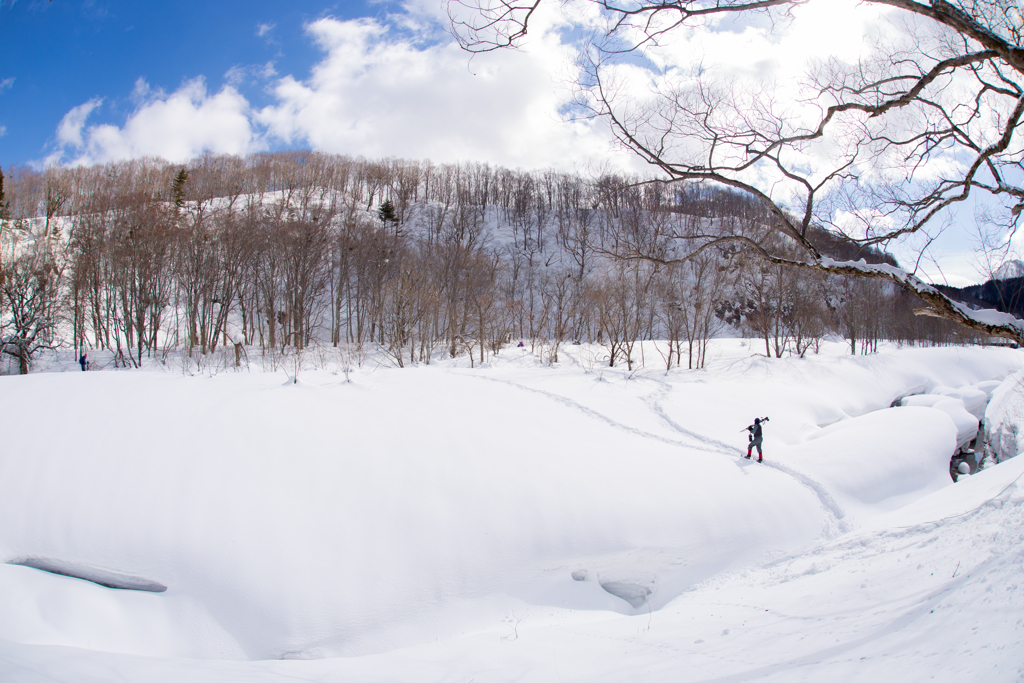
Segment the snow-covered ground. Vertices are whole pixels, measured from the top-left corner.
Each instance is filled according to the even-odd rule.
[[[890,349],[868,357],[848,357],[837,343],[813,358],[772,360],[754,356],[741,340],[715,341],[707,371],[626,371],[593,363],[595,348],[567,347],[560,368],[545,367],[523,349],[508,349],[482,369],[461,360],[399,370],[365,365],[350,376],[324,369],[303,371],[295,384],[282,372],[80,371],[0,378],[0,562],[55,563],[74,574],[142,579],[168,587],[164,592],[117,590],[15,564],[0,564],[0,681],[435,681],[968,680],[1017,681],[1024,675],[1024,458],[1013,458],[953,484],[948,462],[965,428],[945,401],[959,401],[964,415],[981,412],[975,398],[1024,365],[1020,351],[990,348]],[[766,415],[764,464],[744,459],[747,424]],[[892,409],[894,399],[926,392],[942,399]]]

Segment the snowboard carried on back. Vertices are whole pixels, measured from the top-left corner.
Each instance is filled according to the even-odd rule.
[[[770,418],[766,417],[756,418],[753,424],[749,425],[743,429],[748,433],[748,453],[744,456],[744,459],[751,459],[755,430],[759,429],[761,424],[768,422]],[[763,462],[763,454],[759,449],[758,463]]]

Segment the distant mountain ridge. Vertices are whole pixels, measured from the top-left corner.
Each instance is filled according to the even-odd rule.
[[[937,289],[953,299],[966,304],[976,309],[994,309],[1024,318],[1024,263],[1020,260],[1011,260],[1003,263],[995,272],[992,279],[980,284],[959,288],[942,285],[937,285]]]
[[[994,273],[992,279],[995,280],[1007,280],[1024,277],[1024,261],[1015,259],[1004,262]]]

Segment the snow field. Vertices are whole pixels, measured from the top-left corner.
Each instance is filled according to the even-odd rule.
[[[485,623],[508,610],[508,591],[544,600],[546,570],[586,557],[605,582],[638,580],[620,569],[620,556],[641,549],[712,547],[702,553],[699,565],[712,572],[752,560],[775,548],[796,549],[817,537],[821,527],[816,499],[798,484],[772,471],[763,475],[780,480],[768,490],[726,458],[709,459],[691,467],[677,446],[638,438],[556,402],[534,400],[504,384],[427,369],[378,374],[367,384],[343,385],[333,378],[284,386],[277,375],[189,378],[141,373],[29,376],[14,415],[28,421],[36,401],[65,390],[48,404],[65,421],[61,432],[42,446],[28,432],[8,445],[20,458],[4,458],[3,482],[45,480],[45,484],[6,491],[0,509],[4,518],[32,520],[3,534],[6,555],[47,557],[144,576],[168,585],[167,595],[201,607],[207,624],[219,624],[221,639],[211,639],[208,626],[195,631],[192,651],[162,650],[155,635],[148,649],[111,648],[139,654],[206,657],[214,640],[225,658],[274,658],[287,655],[363,654],[409,644],[400,625],[411,618],[440,632],[467,627],[465,612],[485,614]],[[567,568],[559,574],[566,589],[556,603],[584,609],[634,609],[595,586],[583,594]],[[186,610],[171,613],[166,631],[187,635],[195,616]],[[113,407],[117,417],[117,449],[108,431],[88,431]],[[729,485],[725,496],[692,477],[693,471]],[[87,383],[87,405],[65,389],[68,380]],[[484,605],[457,609],[481,595]],[[139,595],[112,593],[114,603]]]
[[[15,428],[0,447],[0,561],[37,556],[144,577],[168,585],[166,594],[117,591],[19,566],[0,564],[0,667],[2,680],[37,680],[34,672],[86,681],[93,666],[138,680],[280,680],[346,676],[366,680],[532,680],[678,680],[744,675],[754,670],[789,681],[793,671],[864,650],[866,659],[844,663],[851,674],[892,660],[880,632],[903,635],[921,627],[922,649],[900,645],[906,671],[945,659],[926,644],[940,624],[899,616],[919,603],[920,581],[902,572],[906,536],[887,530],[895,509],[915,500],[933,501],[938,512],[962,504],[991,471],[952,486],[947,469],[959,430],[947,413],[928,407],[886,408],[897,397],[920,391],[977,386],[1021,367],[1016,352],[998,349],[891,350],[875,356],[771,360],[752,358],[740,341],[722,340],[707,371],[669,373],[589,369],[578,348],[566,349],[561,369],[539,367],[529,354],[507,351],[486,368],[469,369],[456,362],[398,371],[361,369],[350,383],[327,371],[301,373],[298,385],[273,372],[189,377],[154,372],[53,374],[1,379],[0,408]],[[933,547],[951,555],[977,540],[970,525],[951,535],[933,524],[914,532],[928,565]],[[744,460],[746,423],[767,414],[764,466]],[[1002,534],[1021,530],[1019,500],[1009,490],[1005,520],[987,506]],[[1005,555],[983,570],[1003,586],[1016,559]],[[877,594],[853,586],[861,573],[875,578]],[[747,634],[740,658],[725,630]],[[960,583],[941,590],[955,598],[975,583]],[[225,662],[326,657],[315,662]],[[858,528],[879,529],[861,537],[837,536]],[[1002,615],[994,603],[977,613]]]
[[[722,576],[702,584],[655,613],[624,617],[534,606],[523,607],[487,629],[376,655],[308,661],[213,662],[184,659],[156,659],[78,649],[0,642],[0,674],[13,683],[96,680],[195,681],[447,681],[451,680],[594,681],[752,681],[860,680],[1017,681],[1024,673],[1019,651],[1024,633],[1024,593],[1019,589],[1024,560],[1024,459],[1015,459],[989,469],[886,516],[859,531],[767,565]]]

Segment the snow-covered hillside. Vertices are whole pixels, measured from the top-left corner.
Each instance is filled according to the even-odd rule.
[[[523,349],[507,349],[482,368],[460,360],[401,370],[363,366],[349,381],[329,369],[301,372],[295,384],[283,373],[247,371],[192,376],[162,371],[48,373],[0,379],[0,411],[7,427],[0,448],[0,562],[49,561],[83,575],[98,571],[160,583],[166,592],[117,590],[15,564],[0,565],[0,681],[206,681],[273,680],[448,681],[815,680],[865,678],[1011,681],[1021,677],[1024,593],[1019,587],[1024,535],[1024,459],[1012,459],[953,484],[948,465],[960,432],[949,411],[923,405],[889,408],[895,399],[925,392],[944,394],[1006,376],[1022,368],[1017,350],[972,348],[894,349],[854,358],[829,344],[821,356],[772,360],[753,356],[743,340],[717,340],[705,371],[626,372],[593,364],[591,346],[565,348],[560,366],[549,368]],[[747,424],[766,415],[764,464],[744,459]]]
[[[1018,259],[1004,261],[992,275],[992,279],[997,280],[1004,280],[1018,278],[1024,276],[1024,262]]]

